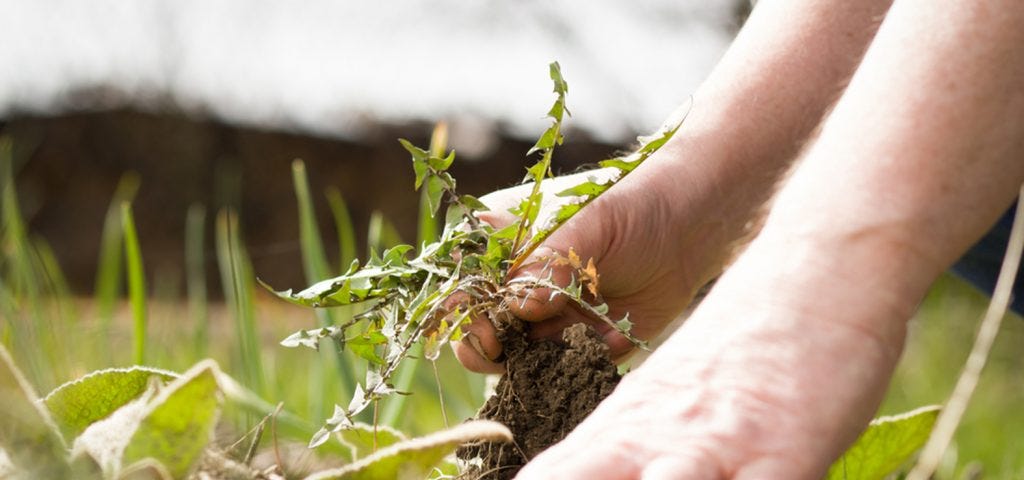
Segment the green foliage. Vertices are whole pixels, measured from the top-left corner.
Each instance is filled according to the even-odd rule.
[[[238,365],[245,383],[262,395],[266,394],[266,386],[258,337],[255,322],[255,308],[253,300],[253,277],[251,263],[239,237],[238,217],[230,210],[225,210],[218,213],[216,228],[216,250],[221,279],[222,288],[235,320],[235,332],[239,347]]]
[[[157,461],[165,467],[171,475],[177,478],[183,477],[199,458],[212,436],[213,428],[217,420],[220,401],[216,377],[219,370],[211,360],[199,364],[166,386],[150,403],[124,450],[122,462],[126,465],[149,458]]]
[[[91,424],[104,418],[141,395],[150,387],[150,382],[155,378],[162,381],[169,381],[178,375],[163,370],[136,366],[137,367],[100,370],[60,386],[49,394],[42,401],[50,412],[65,438],[76,438]]]
[[[568,88],[557,63],[551,64],[549,71],[557,98],[547,114],[552,123],[526,155],[540,154],[539,160],[528,169],[524,181],[533,183],[530,194],[511,210],[518,221],[500,230],[479,221],[475,214],[488,208],[478,199],[456,193],[456,180],[448,171],[455,159],[455,152],[445,153],[436,137],[430,149],[422,149],[403,139],[398,141],[410,155],[415,176],[414,187],[421,190],[426,204],[420,216],[435,216],[444,202],[448,204],[444,229],[435,241],[423,244],[418,250],[408,245],[382,246],[378,228],[371,220],[370,253],[367,262],[353,261],[342,275],[322,280],[303,290],[275,292],[278,296],[295,304],[313,307],[357,306],[363,311],[348,321],[297,332],[283,341],[282,345],[320,348],[326,338],[367,362],[366,380],[357,387],[347,407],[339,407],[310,442],[312,447],[324,443],[332,433],[354,426],[354,418],[377,401],[401,392],[394,380],[404,389],[408,377],[396,375],[404,359],[411,358],[414,345],[422,345],[422,356],[433,361],[445,343],[461,338],[463,325],[472,315],[484,315],[496,323],[523,292],[536,287],[549,287],[573,301],[585,312],[617,329],[641,348],[644,344],[629,333],[629,320],[608,318],[606,304],[592,304],[585,299],[579,280],[564,288],[544,279],[519,279],[508,281],[509,274],[521,265],[540,243],[589,203],[647,159],[674,134],[683,118],[677,118],[652,137],[645,138],[636,153],[602,163],[617,172],[617,176],[601,184],[594,179],[559,194],[575,197],[544,225],[538,225],[543,196],[542,184],[552,176],[552,158],[555,147],[563,142],[562,123],[569,112],[564,101]],[[468,302],[452,309],[445,307],[442,302],[457,291],[466,294]],[[597,278],[592,263],[576,265],[582,280]],[[393,411],[386,411],[389,420],[394,417]]]
[[[211,454],[210,443],[220,413],[222,397],[228,397],[233,405],[266,411],[251,394],[222,372],[213,360],[201,361],[182,375],[146,367],[97,371],[59,387],[40,401],[5,349],[0,345],[0,454],[0,477],[5,478],[184,478],[195,469],[203,456]],[[297,421],[289,414],[281,412],[281,423],[292,425]],[[336,441],[334,451],[348,451],[353,448]]]
[[[63,478],[69,475],[70,467],[65,458],[66,445],[45,408],[39,402],[34,390],[14,364],[6,349],[0,344],[0,427],[0,451],[6,453],[13,467],[26,473],[28,477],[47,478]]]
[[[300,241],[305,277],[311,282],[330,276],[333,269],[329,265],[323,245],[304,163],[300,160],[295,160],[292,165],[293,181],[297,201],[300,230]],[[329,341],[312,346],[321,350],[321,361],[314,364],[310,370],[309,386],[312,413],[319,417],[326,415],[329,403],[339,390],[343,392],[352,392],[355,384],[353,373],[342,364],[343,357],[338,355],[339,351],[334,342]],[[343,323],[346,319],[342,312],[335,310],[317,310],[315,314],[318,324],[323,328]],[[340,196],[335,201],[341,203],[339,215],[348,216]],[[346,229],[339,225],[339,231]]]
[[[104,325],[103,330],[108,331],[113,312],[114,304],[119,295],[123,278],[122,269],[122,249],[123,233],[121,205],[132,200],[139,189],[140,180],[137,174],[129,173],[123,175],[119,181],[105,217],[101,236],[100,251],[95,282],[95,298],[98,302],[99,316]]]
[[[376,451],[407,440],[406,436],[399,431],[385,426],[375,426],[357,422],[350,428],[339,432],[341,442],[350,448],[352,452],[352,459],[357,460],[369,456]]]
[[[928,439],[941,408],[936,406],[920,408],[904,414],[875,419],[853,445],[830,469],[826,479],[831,480],[881,480],[907,462],[912,455],[923,446]]]
[[[511,432],[501,424],[489,421],[472,421],[457,426],[451,429],[420,438],[394,444],[356,462],[341,468],[324,471],[309,476],[306,480],[419,480],[428,477],[432,470],[461,444],[472,441],[508,442],[512,440]]]

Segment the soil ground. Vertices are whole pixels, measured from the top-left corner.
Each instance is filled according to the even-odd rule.
[[[473,479],[511,479],[527,461],[562,439],[593,411],[600,402],[611,393],[621,378],[608,355],[606,345],[591,327],[578,323],[563,332],[564,344],[548,340],[531,341],[526,338],[526,327],[522,321],[513,320],[498,336],[504,346],[507,373],[500,378],[494,394],[479,411],[478,418],[494,420],[505,424],[513,433],[515,442],[507,444],[485,443],[463,446],[456,454],[463,460],[480,458],[483,463],[466,471],[466,477]]]

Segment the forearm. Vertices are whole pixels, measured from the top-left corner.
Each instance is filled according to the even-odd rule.
[[[727,385],[731,390],[756,392],[754,408],[787,413],[822,440],[803,456],[811,460],[806,470],[819,475],[854,437],[880,401],[902,347],[905,324],[933,279],[990,226],[1011,201],[1024,175],[1024,57],[1014,50],[1024,43],[1024,15],[1012,1],[1002,2],[1000,14],[983,10],[973,2],[948,0],[944,5],[923,1],[897,1],[841,101],[827,120],[821,134],[780,193],[761,232],[681,330],[650,359],[678,367],[716,357],[710,371],[744,371],[756,384]],[[781,440],[768,436],[765,448]]]
[[[1024,57],[1018,49],[1024,44],[1024,13],[1015,1],[974,2],[953,0],[935,1],[898,1],[846,93],[824,126],[822,134],[779,197],[766,226],[766,237],[785,243],[808,245],[831,272],[861,284],[862,300],[872,298],[891,306],[893,316],[906,318],[937,275],[943,271],[989,228],[1007,207],[1024,178]]]
[[[669,219],[689,231],[702,230],[707,245],[728,245],[735,241],[771,194],[773,186],[846,83],[866,49],[891,1],[883,0],[852,2],[829,0],[796,1],[762,0],[722,60],[695,94],[693,108],[678,136],[631,181],[635,189],[657,193],[672,209]],[[708,270],[699,274],[701,282],[718,273],[727,251],[723,248],[709,259]]]

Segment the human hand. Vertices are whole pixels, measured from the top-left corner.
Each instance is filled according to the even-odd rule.
[[[729,271],[689,320],[638,369],[624,377],[618,388],[568,437],[531,461],[516,478],[534,479],[589,478],[616,479],[821,479],[830,464],[860,433],[879,402],[902,345],[902,330],[876,331],[838,313],[829,318],[810,317],[807,312],[820,311],[811,286],[822,282],[795,283],[792,288],[766,288],[783,283],[776,278],[763,279],[765,268],[738,268],[745,273]]]
[[[711,265],[718,256],[699,235],[699,226],[679,221],[678,217],[693,203],[679,200],[675,192],[660,192],[664,184],[650,180],[659,169],[657,156],[648,161],[654,168],[642,166],[584,209],[555,233],[518,269],[510,274],[510,280],[549,279],[559,285],[568,285],[575,274],[579,280],[579,268],[563,260],[578,257],[585,266],[592,261],[599,276],[598,288],[601,300],[608,304],[610,318],[621,318],[628,312],[635,323],[631,333],[641,339],[651,339],[683,310],[697,289],[710,278]],[[633,344],[609,326],[580,312],[562,295],[551,296],[549,289],[524,289],[522,300],[511,302],[510,311],[520,318],[532,322],[531,338],[558,338],[565,327],[578,322],[590,323],[605,339],[613,359],[622,360],[633,350]],[[453,345],[457,356],[468,369],[487,372],[500,372],[504,368],[491,360],[499,356],[501,349],[490,322],[481,316],[464,328],[468,338]],[[515,221],[515,216],[506,211],[528,193],[529,184],[492,193],[480,199],[491,208],[478,216],[499,229]],[[587,176],[608,177],[612,170],[596,170],[546,181],[543,187],[545,194],[540,218],[566,200],[553,193],[583,182]],[[451,307],[465,299],[456,293],[447,301]]]

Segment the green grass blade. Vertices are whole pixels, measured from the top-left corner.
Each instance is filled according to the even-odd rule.
[[[109,325],[113,315],[113,311],[122,287],[123,276],[122,261],[123,256],[122,249],[123,228],[121,222],[121,204],[132,201],[138,190],[140,182],[137,174],[130,172],[123,175],[120,179],[108,208],[104,222],[101,237],[100,249],[94,286],[94,297],[97,307],[97,315],[101,323],[101,333],[104,338],[108,337]]]
[[[186,218],[185,235],[185,253],[187,294],[190,313],[194,323],[193,336],[194,351],[196,358],[205,358],[209,343],[209,323],[208,300],[205,269],[205,235],[206,209],[200,204],[195,203],[189,207]]]
[[[334,187],[329,187],[326,192],[328,203],[332,213],[337,234],[339,247],[339,272],[343,272],[347,270],[356,256],[356,252],[357,248],[355,230],[350,213],[344,200],[339,190]]]
[[[32,262],[42,289],[45,295],[41,304],[44,309],[39,315],[47,331],[56,332],[74,331],[81,328],[77,321],[77,313],[67,281],[54,252],[47,241],[41,237],[33,235],[31,241]],[[66,335],[40,335],[41,348],[45,350],[48,358],[51,380],[55,382],[66,375],[75,365],[73,351],[81,351],[82,344]]]
[[[300,160],[295,160],[292,165],[293,173],[293,181],[298,207],[301,252],[306,280],[311,284],[332,276],[332,272],[328,263],[317,221],[304,163]],[[320,362],[315,362],[309,376],[310,406],[311,414],[316,418],[323,418],[329,415],[331,407],[340,396],[353,391],[355,386],[355,375],[347,366],[340,363],[340,357],[335,343],[329,339],[324,339],[319,344]],[[318,309],[313,312],[320,327],[336,325],[347,320],[342,313],[335,309]]]
[[[147,316],[146,307],[146,290],[142,257],[130,202],[121,204],[121,223],[123,227],[123,231],[129,295],[133,322],[133,349],[132,362],[137,365],[145,365],[146,357]]]
[[[34,384],[45,384],[44,378],[53,372],[52,365],[47,364],[46,357],[38,346],[46,327],[46,321],[40,299],[41,280],[32,262],[32,253],[27,234],[27,227],[22,217],[15,187],[12,166],[12,143],[7,137],[0,137],[0,216],[2,220],[0,242],[0,284],[4,284],[5,309],[4,344],[10,346],[16,358],[25,368],[25,373]]]
[[[246,384],[260,395],[266,395],[265,380],[260,353],[259,337],[256,330],[255,319],[255,307],[252,299],[253,281],[251,264],[239,238],[237,215],[230,209],[219,211],[216,224],[216,250],[223,291],[235,319],[235,337],[238,341],[238,354],[236,366]]]
[[[401,244],[402,241],[395,226],[384,216],[382,212],[374,210],[371,214],[367,236],[367,257],[370,257],[372,252],[376,251],[378,254],[388,248]]]
[[[298,204],[300,232],[300,240],[304,270],[307,281],[312,282],[318,281],[332,276],[331,269],[328,264],[317,222],[316,216],[304,163],[300,160],[295,160],[292,164],[293,182]]]

